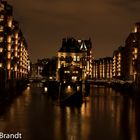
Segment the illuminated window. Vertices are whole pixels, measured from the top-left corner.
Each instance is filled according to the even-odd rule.
[[[121,57],[121,53],[120,54],[119,52],[118,57]]]
[[[18,33],[16,33],[15,36],[16,39],[18,39]]]
[[[13,67],[11,67],[12,72],[13,71]]]
[[[75,81],[77,80],[77,77],[76,76],[72,76],[72,80]]]
[[[0,32],[3,32],[4,28],[3,26],[0,26]]]
[[[18,45],[18,40],[15,40],[15,44]]]
[[[64,73],[70,73],[70,71],[64,71]]]
[[[136,53],[134,56],[134,59],[137,59],[138,57],[138,55]]]
[[[81,41],[83,40],[78,40],[79,43],[83,42]]]
[[[73,71],[73,73],[80,73],[77,71]]]
[[[7,69],[10,70],[11,66],[9,62],[7,65]]]
[[[119,67],[118,69],[119,73],[121,70]]]
[[[7,54],[7,58],[10,59],[11,57],[11,53],[9,51]]]
[[[21,42],[20,46],[21,44],[21,48],[23,46],[23,42]]]
[[[76,56],[74,56],[73,61],[76,61]]]
[[[11,45],[9,43],[7,46],[7,50],[10,51],[11,51]]]
[[[18,49],[17,45],[16,47],[15,45],[15,51],[19,50]]]
[[[80,57],[78,55],[77,57],[77,61],[80,61]]]
[[[136,25],[134,28],[134,33],[137,33],[138,30]]]
[[[8,26],[11,27],[12,27],[12,20],[11,16],[8,20]]]
[[[17,71],[17,66],[15,66],[14,69],[14,71]]]
[[[137,54],[138,53],[138,49],[136,48],[134,48],[134,53]]]
[[[2,63],[0,63],[0,69],[2,67]]]
[[[8,36],[7,38],[7,42],[10,43],[11,43],[12,39],[11,40],[11,36]]]
[[[4,15],[0,15],[0,21],[3,21],[4,19]]]
[[[23,56],[21,52],[20,55],[21,58]]]
[[[22,53],[23,50],[21,46],[20,50]]]
[[[0,48],[0,53],[4,52],[3,51],[3,48]]]
[[[121,73],[119,71],[118,76],[121,76]]]
[[[0,42],[3,42],[3,37],[0,37]]]
[[[15,51],[15,57],[19,56],[18,55],[17,51],[16,53]]]

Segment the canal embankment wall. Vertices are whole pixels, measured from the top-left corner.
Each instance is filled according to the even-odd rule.
[[[3,81],[0,85],[0,104],[8,100],[9,100],[19,94],[26,88],[28,83],[28,79],[24,79],[20,80],[8,80],[4,82]]]
[[[137,96],[135,97],[140,98],[140,87],[135,84],[136,83],[130,82],[124,82],[126,81],[122,82],[117,82],[119,81],[115,82],[117,81],[112,82],[108,81],[90,81],[87,83],[99,86],[111,87],[113,89],[124,93],[127,94],[134,96]]]

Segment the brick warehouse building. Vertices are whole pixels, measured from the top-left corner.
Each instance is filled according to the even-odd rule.
[[[93,63],[93,78],[96,79],[101,79],[108,80],[112,79],[112,57],[104,57],[106,58],[101,58],[97,60],[94,60]]]
[[[139,39],[140,29],[140,23],[136,23],[134,26],[134,28],[132,32],[130,33],[125,42],[124,56],[125,66],[124,64],[125,68],[124,66],[125,76],[125,80],[130,80],[136,82],[138,71],[139,64],[138,63],[138,58],[139,46],[139,42],[138,44],[140,37]]]
[[[19,25],[19,23],[14,19],[13,14],[13,10],[12,6],[7,3],[6,1],[2,0],[0,0],[0,83],[1,89],[3,88],[7,88],[12,85],[17,81],[20,81],[26,79],[28,76],[29,60],[27,44]]]
[[[58,62],[56,74],[56,79],[59,80],[60,80],[59,73],[59,69],[63,66],[65,70],[65,75],[69,75],[67,74],[70,73],[70,66],[79,68],[80,70],[73,71],[73,73],[76,73],[72,76],[72,80],[77,80],[80,71],[82,71],[81,74],[80,79],[83,80],[92,78],[92,44],[90,39],[88,40],[77,40],[74,38],[64,38],[62,42],[62,46],[59,50],[57,54]],[[67,71],[66,69],[67,66]]]

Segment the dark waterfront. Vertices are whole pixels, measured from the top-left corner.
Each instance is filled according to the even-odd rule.
[[[6,105],[1,105],[0,110],[0,132],[8,133],[12,133],[21,132],[24,140],[30,140],[90,140],[139,140],[140,138],[140,109],[139,111],[140,104],[138,100],[135,100],[126,95],[122,96],[123,95],[114,91],[110,88],[99,87],[95,87],[91,86],[91,91],[90,95],[82,105],[81,107],[61,107],[41,93],[41,89],[36,85],[32,85],[24,91],[22,95],[13,100],[10,104]]]

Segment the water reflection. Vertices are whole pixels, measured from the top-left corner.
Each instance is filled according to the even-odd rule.
[[[27,120],[27,111],[26,109],[30,102],[31,102],[30,89],[28,86],[27,89],[26,88],[22,95],[20,95],[15,99],[11,101],[10,100],[8,104],[5,104],[0,107],[2,108],[6,111],[1,115],[0,116],[0,132],[9,133],[22,132],[25,136],[26,134],[26,130],[27,124],[26,126]]]
[[[22,95],[15,99],[12,103],[7,106],[0,107],[6,111],[1,112],[0,119],[0,131],[5,132],[22,132],[25,140],[33,140],[37,139],[44,140],[42,139],[53,140],[93,140],[91,139],[97,140],[101,140],[105,139],[112,140],[140,140],[140,135],[139,131],[140,129],[140,112],[139,108],[140,106],[139,101],[134,100],[125,94],[124,96],[118,92],[116,92],[110,88],[98,87],[91,86],[91,90],[90,97],[87,97],[85,101],[81,107],[70,107],[58,106],[53,102],[41,93],[40,85],[33,84],[24,91]]]

